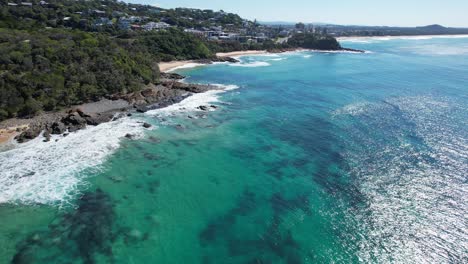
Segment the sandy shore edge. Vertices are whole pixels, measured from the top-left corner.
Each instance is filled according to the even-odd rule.
[[[188,65],[189,64],[195,64],[196,62],[192,60],[186,60],[184,61],[179,61],[161,62],[158,64],[161,72],[167,72],[176,68]]]
[[[179,61],[161,62],[159,63],[159,67],[161,72],[169,72],[173,70],[181,67],[185,67],[192,64],[195,65],[204,65],[201,63],[196,62],[198,61],[192,60],[185,60],[183,61]],[[248,50],[246,51],[240,51],[221,53],[216,53],[217,58],[218,57],[237,57],[251,55],[257,55],[269,53],[265,50]]]
[[[28,125],[22,125],[18,126],[14,126],[0,129],[0,144],[5,144],[9,142],[13,141],[14,137],[20,133],[20,131],[27,129]]]

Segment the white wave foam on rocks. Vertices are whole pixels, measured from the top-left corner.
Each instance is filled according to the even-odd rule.
[[[196,111],[202,111],[197,108],[198,106],[219,102],[219,96],[221,93],[240,88],[236,85],[234,85],[210,84],[219,87],[219,89],[213,90],[208,91],[203,93],[194,94],[188,97],[182,101],[176,104],[171,105],[167,107],[153,110],[147,112],[145,113],[152,116],[159,115],[171,115],[175,114]]]
[[[123,118],[116,121],[105,123],[98,126],[88,128],[72,133],[65,137],[61,136],[53,136],[51,142],[43,142],[42,135],[27,143],[19,144],[13,149],[0,153],[0,203],[45,204],[63,205],[79,193],[79,189],[85,185],[86,174],[82,173],[86,170],[98,171],[108,156],[118,149],[122,139],[128,132],[138,137],[143,135],[143,129],[136,119]]]

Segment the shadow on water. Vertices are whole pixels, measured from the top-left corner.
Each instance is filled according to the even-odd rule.
[[[113,203],[108,195],[99,189],[94,192],[85,193],[79,200],[77,209],[72,212],[65,214],[62,218],[57,221],[50,224],[48,230],[32,234],[25,240],[18,245],[18,249],[16,254],[12,260],[12,263],[68,263],[80,260],[83,263],[96,263],[95,258],[98,254],[104,256],[108,263],[113,261],[111,245],[115,238],[115,234],[113,233],[115,214],[113,208]]]
[[[349,166],[344,156],[342,155],[344,147],[342,138],[339,138],[340,128],[335,126],[332,122],[322,117],[317,117],[310,115],[305,115],[295,122],[291,122],[288,126],[278,126],[270,130],[278,138],[282,141],[294,146],[301,148],[306,155],[289,162],[289,165],[304,171],[304,175],[308,177],[312,177],[313,181],[329,194],[343,198],[353,206],[361,206],[365,205],[365,197],[360,191],[348,174]],[[314,163],[314,170],[303,170],[308,163]],[[267,127],[273,124],[263,124]],[[278,167],[274,166],[272,170]]]
[[[286,263],[302,263],[301,248],[299,244],[293,237],[291,230],[282,228],[283,219],[285,215],[293,211],[302,210],[306,215],[311,213],[307,195],[299,195],[290,199],[279,193],[274,193],[267,202],[272,210],[273,214],[270,220],[266,219],[262,219],[257,228],[259,232],[253,238],[251,234],[243,233],[238,233],[234,227],[247,218],[255,218],[257,213],[261,211],[260,205],[263,206],[264,202],[252,192],[246,189],[239,198],[235,206],[225,214],[218,217],[211,221],[199,235],[200,244],[204,247],[221,244],[226,247],[230,259],[241,258],[247,263],[275,263],[283,261]],[[216,256],[205,256],[202,263],[216,263]]]

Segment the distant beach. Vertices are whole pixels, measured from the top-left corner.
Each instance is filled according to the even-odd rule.
[[[174,69],[188,64],[195,63],[194,61],[190,60],[187,60],[183,61],[179,61],[161,62],[159,63],[159,67],[161,72],[166,72]]]
[[[161,62],[159,63],[159,67],[161,72],[166,72],[173,71],[173,70],[185,67],[196,66],[200,66],[204,64],[198,62],[194,60],[185,60],[183,61],[179,61]],[[255,55],[269,53],[265,50],[248,50],[246,51],[239,51],[223,53],[217,53],[216,56],[219,57],[223,58],[228,57],[234,57],[250,55]]]

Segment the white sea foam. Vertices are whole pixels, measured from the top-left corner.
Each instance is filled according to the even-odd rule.
[[[201,111],[197,107],[208,104],[213,103],[219,102],[219,96],[221,93],[240,88],[236,85],[211,84],[220,88],[217,90],[212,90],[202,93],[194,94],[188,97],[182,101],[176,104],[174,104],[164,108],[152,110],[147,112],[146,114],[154,116],[155,115],[171,115],[177,113],[181,113],[197,111]]]
[[[67,202],[71,196],[76,195],[79,187],[85,183],[85,175],[83,171],[89,169],[97,171],[109,155],[117,149],[122,138],[128,133],[142,135],[143,131],[140,124],[134,119],[123,118],[119,120],[92,127],[72,133],[65,137],[61,136],[53,136],[51,142],[42,142],[43,138],[41,136],[27,143],[19,144],[13,149],[0,153],[0,203],[45,204],[56,204],[60,205]]]
[[[119,148],[121,141],[127,133],[140,137],[145,133],[140,122],[134,118],[123,118],[116,121],[102,124],[72,133],[65,137],[61,136],[53,136],[51,142],[43,142],[42,136],[23,144],[18,144],[12,149],[0,153],[0,203],[42,204],[63,205],[79,194],[79,190],[86,184],[86,175],[100,171],[106,158]],[[148,115],[167,115],[181,112],[198,111],[197,106],[219,102],[219,93],[239,88],[235,85],[229,85],[213,84],[221,89],[192,95],[181,102],[164,108],[147,112]]]
[[[253,61],[255,62],[243,63],[244,62],[239,63],[229,64],[229,66],[236,67],[263,67],[270,66],[271,64],[267,62],[263,61]]]

